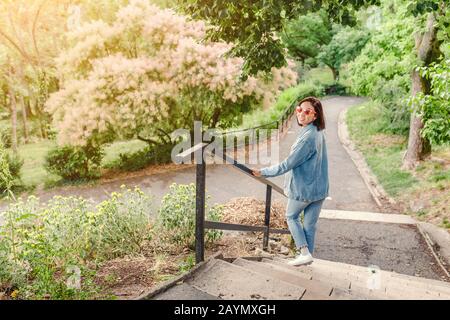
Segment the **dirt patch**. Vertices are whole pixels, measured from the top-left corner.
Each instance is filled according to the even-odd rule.
[[[374,135],[370,137],[370,141],[372,146],[385,147],[391,147],[397,145],[401,145],[405,143],[407,141],[405,137],[397,135],[391,135],[379,133]]]
[[[104,263],[97,272],[95,281],[104,291],[106,295],[113,295],[120,299],[131,299],[135,298],[151,287],[176,275],[180,274],[180,266],[187,258],[191,252],[187,250],[180,253],[176,253],[160,254],[152,256],[142,256],[118,258]]]
[[[244,224],[258,226],[264,226],[265,212],[265,201],[247,197],[239,197],[237,198],[232,198],[229,202],[224,205],[224,209],[222,221],[229,223]],[[274,201],[271,206],[270,227],[283,229],[288,227],[285,218],[285,205],[280,201]]]
[[[450,232],[450,195],[448,190],[450,190],[450,183],[448,182],[442,187],[436,188],[430,187],[426,189],[425,188],[421,188],[410,193],[403,195],[399,198],[399,202],[403,205],[405,211],[412,215],[418,220],[428,222],[438,226],[446,228],[447,231]]]
[[[106,289],[119,298],[133,296],[138,292],[144,291],[148,287],[152,286],[155,282],[152,272],[154,263],[154,259],[145,257],[139,257],[135,258],[125,258],[115,259],[107,262],[101,267],[96,276],[96,283]]]
[[[419,220],[431,223],[437,226],[446,228],[449,233],[450,231],[450,177],[447,172],[450,172],[450,151],[445,149],[438,152],[433,152],[432,155],[418,165],[415,169],[410,171],[413,176],[419,181],[411,190],[400,195],[397,200],[402,206],[405,212],[412,215]]]
[[[164,252],[157,247],[158,243],[150,243],[143,248],[141,256],[116,259],[108,261],[101,266],[96,276],[96,283],[102,287],[107,293],[115,296],[119,299],[134,299],[147,290],[188,270],[189,266],[185,269],[181,268],[189,259],[193,260],[195,252],[186,248],[181,249],[174,247]],[[206,258],[220,251],[225,257],[286,255],[291,254],[291,239],[290,235],[271,234],[269,240],[269,246],[267,251],[263,251],[263,233],[247,232],[230,232],[224,231],[222,238],[214,243],[207,246],[204,253]],[[222,221],[226,222],[253,225],[264,225],[264,216],[265,202],[251,198],[242,197],[232,199],[224,205],[224,213]],[[283,203],[275,201],[271,208],[271,228],[287,228],[284,216],[285,209]]]

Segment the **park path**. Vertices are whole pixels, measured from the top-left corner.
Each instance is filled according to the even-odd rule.
[[[324,204],[324,209],[334,209],[358,211],[380,211],[363,181],[357,169],[340,142],[338,136],[338,117],[339,113],[349,107],[362,103],[364,99],[356,97],[327,97],[322,100],[326,118],[326,136],[329,160],[330,192],[330,198]],[[41,201],[47,201],[56,195],[69,196],[81,196],[98,202],[107,198],[111,192],[118,191],[123,184],[130,187],[139,186],[144,192],[153,195],[155,210],[164,194],[169,191],[169,186],[173,183],[184,184],[195,183],[195,166],[190,166],[179,170],[113,181],[92,186],[71,186],[36,192]],[[214,164],[207,167],[206,187],[211,199],[211,203],[224,203],[234,197],[252,197],[263,200],[265,199],[265,186],[236,170],[227,164]],[[287,132],[280,140],[280,160],[284,159],[288,154],[291,146],[298,135],[300,128],[292,116],[292,122]],[[271,179],[282,187],[284,175]],[[280,201],[285,202],[285,198],[275,192],[272,196]],[[2,203],[0,210],[6,206]]]
[[[410,225],[364,221],[358,221],[358,213],[355,212],[355,219],[346,220],[323,218],[319,219],[317,230],[315,258],[366,266],[373,264],[378,266],[383,270],[441,280],[442,271],[438,266],[434,257],[416,226]],[[382,212],[383,210],[377,206],[353,162],[341,144],[338,137],[338,115],[349,107],[362,103],[364,99],[355,97],[327,97],[322,100],[326,118],[327,127],[325,131],[329,157],[330,199],[325,201],[323,208],[354,211]],[[121,184],[130,187],[138,186],[145,192],[154,198],[152,208],[149,208],[149,214],[155,216],[161,199],[169,190],[169,186],[173,183],[186,184],[195,182],[195,166],[188,166],[172,171],[118,180],[91,186],[57,188],[46,191],[39,191],[35,193],[44,203],[56,195],[69,196],[80,196],[98,202],[108,197],[111,192],[120,190]],[[235,197],[253,197],[261,200],[265,200],[265,185],[226,164],[207,165],[206,176],[206,189],[211,198],[209,203],[224,203]],[[280,161],[288,155],[291,146],[297,137],[300,129],[293,116],[290,128],[282,134],[279,141]],[[287,199],[273,191],[273,199],[286,203]],[[277,184],[282,186],[284,177],[271,178]],[[4,202],[0,207],[0,213],[5,206]]]

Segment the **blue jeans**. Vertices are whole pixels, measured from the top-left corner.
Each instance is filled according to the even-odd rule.
[[[307,202],[291,199],[289,197],[286,212],[286,217],[288,226],[294,240],[297,250],[304,246],[307,246],[310,253],[312,254],[314,250],[314,241],[316,229],[316,224],[318,220],[324,199],[312,202]],[[299,218],[301,213],[304,209],[304,216],[303,227]]]

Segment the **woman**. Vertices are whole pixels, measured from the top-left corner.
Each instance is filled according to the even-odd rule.
[[[287,223],[294,240],[297,250],[297,258],[287,263],[295,266],[307,264],[313,262],[314,240],[317,223],[322,205],[329,192],[327,149],[323,129],[325,129],[325,120],[321,102],[316,97],[309,97],[302,100],[296,108],[296,114],[297,122],[302,128],[297,139],[291,148],[289,156],[280,164],[258,170],[251,170],[255,176],[272,177],[286,173],[284,190],[288,200],[286,212]],[[304,211],[304,220],[302,225],[299,218],[302,211]]]

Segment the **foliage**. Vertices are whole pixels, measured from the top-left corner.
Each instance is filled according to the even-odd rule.
[[[331,40],[320,48],[320,52],[317,56],[317,60],[331,68],[336,78],[338,76],[341,65],[350,61],[357,57],[366,44],[370,37],[369,31],[348,27],[343,27],[339,25],[333,25],[333,32],[334,34]]]
[[[48,153],[45,160],[45,167],[48,172],[61,176],[65,180],[71,181],[83,179],[90,179],[97,178],[99,175],[100,164],[103,156],[103,152],[101,148],[90,144],[80,147],[76,147],[68,145],[51,149]]]
[[[184,247],[194,248],[195,244],[196,190],[195,184],[181,185],[174,183],[170,187],[169,193],[164,196],[162,200],[158,215],[156,229],[160,237],[166,238],[169,242],[177,244]],[[205,205],[206,209],[205,216],[207,220],[214,221],[220,221],[222,213],[222,205],[216,205],[209,207],[207,203]],[[215,230],[207,230],[205,233],[205,239],[206,243],[210,243],[218,239],[222,236],[222,232]],[[208,195],[207,200],[211,197]]]
[[[404,101],[410,93],[411,87],[411,71],[417,63],[414,51],[414,41],[413,36],[415,20],[402,1],[396,4],[384,0],[382,23],[378,31],[374,33],[357,58],[349,63],[343,76],[348,82],[352,91],[356,94],[370,97],[385,105],[385,110],[390,120],[388,127],[393,133],[407,134],[409,127],[409,121],[410,113]]]
[[[93,281],[95,266],[105,260],[140,252],[142,242],[149,237],[148,209],[151,200],[138,189],[133,190],[122,187],[121,193],[113,193],[109,199],[105,200],[95,207],[92,202],[80,198],[70,197],[55,197],[45,205],[39,205],[38,199],[34,197],[12,203],[6,211],[2,213],[5,224],[0,226],[0,259],[2,266],[0,273],[0,286],[12,288],[19,292],[18,298],[84,299],[93,297],[97,292],[97,288]],[[68,282],[77,275],[76,270],[82,287],[68,286]]]
[[[115,20],[109,24],[101,20],[83,24],[68,35],[72,46],[58,57],[58,67],[64,80],[59,91],[51,95],[47,103],[47,110],[54,115],[54,124],[58,131],[59,142],[83,145],[89,140],[95,140],[100,143],[118,136],[128,138],[144,133],[146,137],[163,137],[177,128],[193,128],[193,120],[203,121],[204,126],[213,127],[228,122],[241,112],[246,112],[259,103],[270,103],[278,91],[295,83],[296,74],[288,68],[272,69],[271,76],[259,75],[243,80],[241,69],[243,61],[239,58],[223,57],[230,47],[229,43],[204,41],[207,27],[203,21],[193,22],[169,9],[160,9],[144,0],[134,0],[118,11]]]
[[[10,126],[1,124],[3,125],[2,126],[0,129],[0,143],[2,143],[4,147],[9,148],[12,146],[11,130]]]
[[[450,144],[450,59],[444,60],[439,63],[433,63],[432,66],[419,68],[421,76],[430,81],[430,93],[426,94],[420,93],[410,99],[409,103],[415,108],[417,108],[424,124],[421,133],[427,140],[436,145],[445,144]]]
[[[210,38],[235,44],[230,53],[244,59],[244,74],[256,74],[260,71],[270,71],[272,67],[280,67],[286,64],[286,59],[285,49],[277,35],[282,31],[289,20],[323,8],[331,18],[342,23],[351,25],[355,24],[354,11],[362,6],[379,3],[379,0],[351,0],[343,2],[339,0],[304,0],[300,1],[286,0],[246,1],[198,0],[180,0],[183,8],[197,19],[204,19],[216,27],[209,30]]]
[[[309,58],[314,58],[322,51],[321,47],[329,43],[332,38],[332,31],[331,24],[325,12],[323,10],[316,13],[310,13],[290,20],[285,29],[281,34],[281,38],[283,42],[288,50],[290,56],[303,62]]]
[[[179,266],[179,272],[181,273],[185,273],[191,270],[195,265],[195,255],[193,254],[191,254],[186,257],[186,258]]]
[[[326,85],[319,82],[303,82],[294,87],[289,88],[285,90],[280,94],[275,103],[271,108],[266,110],[262,109],[259,109],[250,113],[243,115],[243,119],[241,124],[238,128],[246,129],[274,122],[278,120],[293,101],[298,101],[306,97],[311,96],[321,97],[325,94]],[[275,123],[268,127],[276,128]]]
[[[369,166],[377,177],[384,188],[391,196],[398,196],[414,187],[418,180],[408,171],[401,170],[402,159],[406,146],[406,140],[404,136],[392,134],[386,128],[390,120],[383,111],[383,107],[379,102],[370,101],[361,105],[350,108],[348,112],[346,121],[349,127],[350,136],[356,143],[358,147],[364,155]]]
[[[11,191],[13,187],[20,183],[21,177],[20,172],[23,164],[23,160],[19,156],[15,155],[11,156],[6,150],[2,143],[0,142],[0,194]]]
[[[346,95],[348,92],[348,88],[344,85],[341,83],[337,82],[325,87],[325,94],[328,95]]]
[[[135,171],[140,170],[146,167],[150,164],[167,163],[171,161],[171,151],[174,145],[172,144],[165,144],[167,145],[147,146],[140,150],[134,152],[126,153],[120,153],[118,158],[113,161],[106,166],[108,168],[119,169],[125,171]]]

